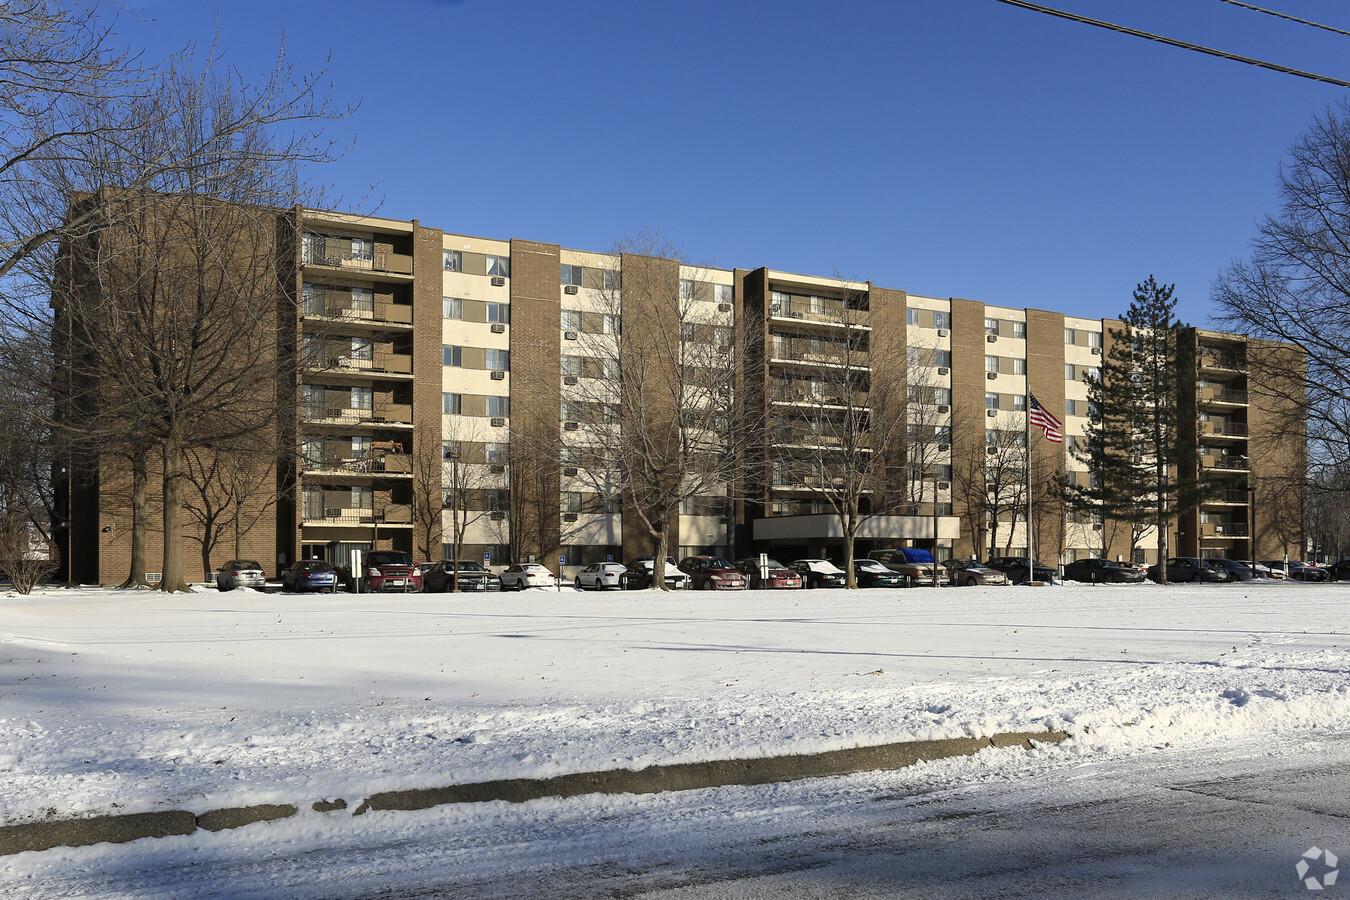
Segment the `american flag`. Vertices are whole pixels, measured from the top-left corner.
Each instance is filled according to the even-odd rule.
[[[1063,423],[1043,408],[1033,395],[1029,395],[1029,423],[1042,429],[1046,439],[1055,443],[1062,443],[1063,435],[1061,429]]]

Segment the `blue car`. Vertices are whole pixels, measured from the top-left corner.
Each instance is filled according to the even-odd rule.
[[[335,593],[338,582],[338,573],[332,565],[326,562],[314,560],[299,561],[283,571],[280,578],[282,590],[298,592],[312,591],[330,593]]]

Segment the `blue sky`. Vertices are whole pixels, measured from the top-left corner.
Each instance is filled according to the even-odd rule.
[[[842,276],[921,294],[1098,317],[1123,313],[1135,285],[1151,274],[1176,285],[1183,320],[1208,325],[1211,280],[1244,254],[1259,217],[1275,210],[1277,165],[1310,119],[1343,99],[1348,91],[983,0],[860,2],[513,2],[509,0],[394,0],[388,3],[148,2],[127,1],[116,28],[121,41],[159,56],[193,40],[203,53],[217,31],[227,62],[248,79],[267,73],[284,35],[287,57],[302,71],[330,65],[334,97],[362,106],[328,133],[356,143],[343,159],[310,175],[361,210],[478,236],[552,241],[577,249],[604,250],[626,234],[654,228],[696,262]],[[1045,5],[1350,81],[1350,40],[1215,0],[1042,0]],[[1350,30],[1350,6],[1333,0],[1259,0],[1256,5]]]

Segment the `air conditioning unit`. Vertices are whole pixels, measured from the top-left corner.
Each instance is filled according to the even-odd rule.
[[[950,406],[946,405],[940,405],[936,408],[938,413],[946,413],[950,412]]]
[[[492,323],[490,329],[492,333],[500,334],[505,333],[506,329],[505,324],[499,323]]]
[[[938,453],[947,453],[950,449],[950,445],[946,444],[938,444],[936,448]]]
[[[989,417],[996,417],[999,411],[996,409],[987,409],[985,414]]]
[[[506,282],[504,277],[500,276],[494,276],[491,281],[492,286],[504,286]]]
[[[789,317],[796,319],[804,319],[805,315],[803,312],[791,312]]]
[[[489,472],[492,474],[504,474],[506,470],[505,465],[499,464],[496,464],[489,466]]]
[[[998,372],[987,372],[986,376],[988,380],[996,380],[998,376]]]
[[[495,521],[503,521],[506,517],[506,513],[503,511],[491,511],[489,515],[490,520]]]
[[[949,330],[944,328],[939,328],[937,331],[937,335],[940,337],[945,337],[949,335]]]
[[[938,367],[937,374],[941,376],[945,376],[950,374],[950,369],[947,367]]]
[[[728,313],[732,311],[732,304],[723,302],[718,304],[718,312],[724,313]]]
[[[1089,352],[1093,355],[1102,355],[1102,348],[1098,347],[1092,347]]]
[[[564,331],[564,339],[567,340],[574,341],[578,340],[578,333],[575,331]]]
[[[1101,523],[1095,523],[1091,526],[1093,531],[1101,531],[1103,527]]]
[[[990,334],[991,335],[986,335],[986,339],[987,343],[997,343],[997,336]]]
[[[573,477],[577,475],[578,471],[576,467],[566,467],[562,469],[562,475],[565,477]]]
[[[562,517],[563,522],[575,523],[578,519],[578,515],[575,513],[566,513]]]
[[[579,423],[574,421],[568,421],[563,423],[563,429],[566,431],[576,431],[579,427]]]
[[[997,453],[997,447],[990,445],[986,447],[987,454],[992,455]]]
[[[506,376],[505,371],[501,370],[492,370],[490,377],[493,380],[504,380]]]
[[[941,482],[941,481],[937,483],[937,490],[941,491],[945,491],[950,490],[951,486],[949,482]]]
[[[577,385],[579,381],[578,377],[569,375],[563,377],[563,384],[568,385]]]
[[[490,423],[492,427],[504,427],[506,424],[506,419],[503,417],[494,417],[490,419]]]
[[[578,294],[578,286],[569,284],[564,286],[564,293],[570,295],[574,295]]]

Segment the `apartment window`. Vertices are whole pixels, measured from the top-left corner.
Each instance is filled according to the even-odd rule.
[[[777,306],[782,314],[786,314],[789,310],[791,298],[788,293],[779,291],[771,291],[771,303]]]
[[[934,311],[934,327],[942,329],[949,329],[951,326],[951,313],[942,311]]]
[[[1071,364],[1065,364],[1065,381],[1073,381],[1077,379],[1077,370],[1075,365]]]
[[[999,335],[999,327],[1000,323],[997,319],[985,317],[984,322],[984,330],[986,335],[997,336]]]
[[[681,301],[692,301],[695,297],[695,282],[691,280],[681,279],[679,283],[679,296]]]
[[[353,238],[351,242],[352,250],[352,259],[358,261],[373,261],[374,244],[372,240],[363,238]]]
[[[463,320],[463,300],[459,298],[449,297],[443,297],[443,318],[448,319],[459,320]]]
[[[688,322],[683,322],[679,324],[680,337],[681,341],[687,343],[692,343],[695,339],[695,324]]]
[[[1015,321],[1010,323],[1011,325],[1011,337],[1025,339],[1026,337],[1026,322]]]
[[[452,460],[458,458],[462,455],[462,442],[457,440],[442,441],[442,456],[443,460]]]
[[[603,408],[604,424],[609,425],[616,424],[619,420],[618,407],[612,404],[605,404]]]
[[[562,511],[575,513],[582,511],[583,500],[581,492],[562,492]]]
[[[734,289],[733,285],[718,284],[714,286],[715,301],[718,303],[733,303]]]
[[[1018,411],[1026,411],[1026,400],[1025,395],[1017,394],[1013,396],[1013,410]]]
[[[509,304],[497,302],[489,302],[485,304],[486,321],[492,323],[509,324],[510,318],[510,308]]]
[[[373,289],[360,287],[351,287],[350,292],[352,310],[362,312],[373,312],[374,306],[374,298]]]
[[[486,255],[486,275],[493,276],[509,277],[510,273],[509,257],[505,256],[491,255]]]
[[[484,445],[485,453],[485,461],[489,464],[499,464],[503,465],[509,463],[509,444],[502,442],[489,442]]]
[[[826,311],[826,299],[821,296],[813,295],[809,297],[809,312],[814,315],[824,315]]]
[[[445,271],[462,272],[462,252],[458,250],[443,250],[443,265]]]
[[[603,333],[617,335],[621,332],[620,316],[612,314],[605,314],[603,317]]]
[[[1077,337],[1076,330],[1072,328],[1065,328],[1065,345],[1073,345],[1077,343]]]
[[[485,367],[490,370],[497,370],[506,371],[510,369],[509,350],[493,349],[487,349],[485,352]]]
[[[373,361],[374,357],[374,341],[370,338],[351,338],[351,346],[350,355],[353,360],[367,361]]]
[[[618,359],[608,358],[602,361],[602,374],[605,379],[616,380],[620,379],[620,368]]]
[[[1079,401],[1072,399],[1067,399],[1065,409],[1066,415],[1070,416],[1079,415]]]
[[[561,357],[561,375],[566,376],[580,377],[582,368],[582,361],[581,357],[572,355],[566,355]]]
[[[569,331],[580,332],[582,327],[582,312],[574,310],[563,310],[561,313],[561,326],[563,330]]]
[[[1088,342],[1088,346],[1091,347],[1100,349],[1103,345],[1103,338],[1101,332],[1087,332]]]
[[[560,402],[560,419],[563,421],[575,421],[575,417],[573,414],[572,404],[565,400]]]
[[[1100,367],[1084,367],[1082,371],[1083,380],[1091,379],[1100,383],[1101,377],[1101,371]]]
[[[615,271],[607,269],[603,271],[603,286],[605,290],[617,290],[619,284],[618,275]]]
[[[491,417],[505,417],[509,416],[509,397],[503,396],[487,396],[487,415]]]
[[[985,396],[986,404],[986,409],[992,409],[996,410],[1000,408],[1000,395],[997,393],[987,392]]]
[[[463,348],[459,346],[449,345],[443,345],[443,366],[459,367],[462,366],[462,354]]]
[[[950,444],[952,432],[950,426],[941,426],[934,429],[933,439],[936,443],[943,444]]]
[[[985,368],[987,373],[997,374],[1000,370],[999,357],[995,356],[985,355]]]
[[[605,514],[612,515],[622,514],[622,499],[616,495],[611,497],[606,497],[603,502],[603,510]]]
[[[943,387],[937,387],[933,392],[934,402],[939,405],[950,405],[951,401],[951,389]]]
[[[1027,360],[1020,358],[1015,358],[1012,360],[1013,366],[1013,375],[1027,375]]]
[[[952,355],[950,350],[939,349],[934,352],[934,364],[941,367],[951,367]]]
[[[919,315],[919,310],[912,308],[908,308],[906,311],[906,322],[908,326],[915,327],[920,326]]]
[[[452,415],[458,415],[461,413],[462,399],[462,395],[457,393],[443,393],[443,414]]]
[[[583,272],[582,267],[578,265],[562,264],[560,267],[560,281],[562,285],[570,285],[579,286],[582,284]]]
[[[485,492],[485,501],[488,511],[498,512],[499,511],[508,511],[510,502],[510,494],[509,490],[503,489],[490,489]]]
[[[714,341],[718,349],[723,350],[729,350],[732,346],[733,341],[732,330],[726,327],[714,327]]]
[[[999,442],[999,438],[1000,432],[993,429],[986,429],[985,436],[985,442],[987,446],[997,446]]]
[[[922,348],[912,346],[907,348],[907,366],[914,367],[921,365],[921,358]],[[777,336],[775,336],[775,343],[777,343]]]
[[[354,387],[350,388],[349,398],[350,408],[367,412],[373,410],[373,389],[369,387]]]

